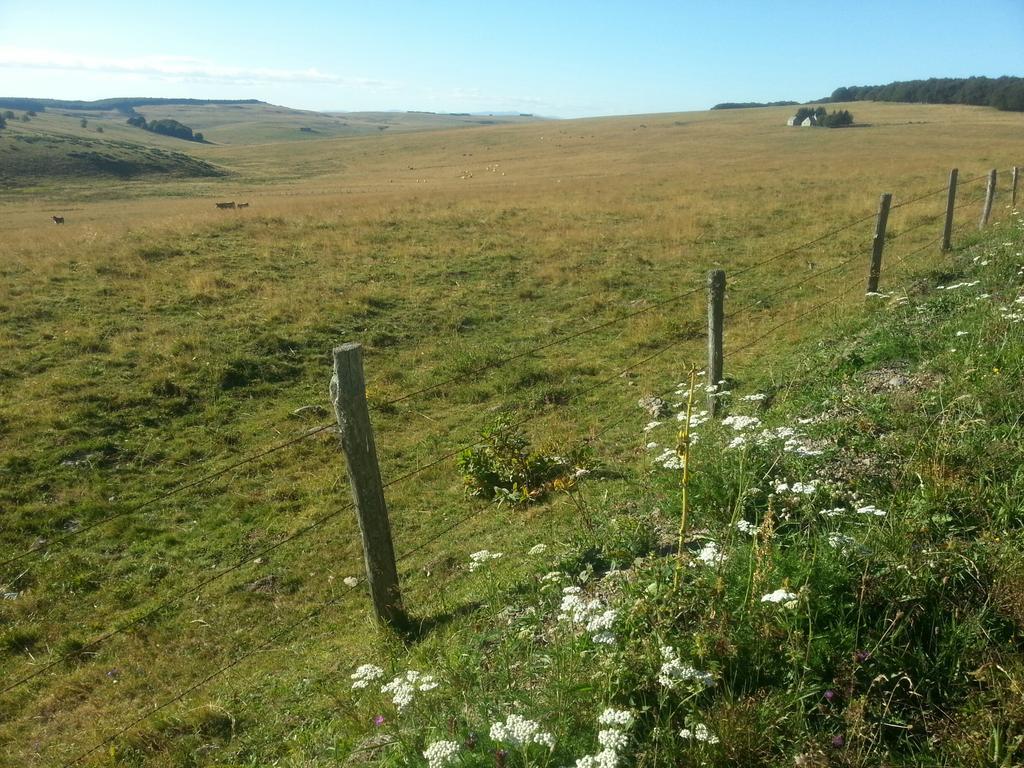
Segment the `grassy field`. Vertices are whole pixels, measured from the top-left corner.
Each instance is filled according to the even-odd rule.
[[[362,759],[402,763],[447,726],[429,718],[417,732],[367,729],[375,702],[353,699],[348,673],[368,660],[396,670],[414,662],[446,670],[446,706],[459,730],[517,702],[538,701],[552,714],[564,704],[580,750],[592,699],[623,704],[626,681],[588,650],[575,668],[541,626],[534,642],[509,646],[502,611],[539,594],[535,576],[553,570],[604,569],[658,549],[652,533],[674,525],[674,476],[653,475],[637,399],[681,382],[690,364],[702,361],[703,276],[714,266],[729,271],[727,373],[737,388],[788,386],[795,376],[794,350],[837,339],[835,321],[860,312],[877,195],[895,193],[882,290],[896,289],[932,264],[947,264],[937,251],[948,168],[958,166],[963,184],[957,243],[977,224],[985,171],[1020,163],[1022,115],[975,108],[855,104],[859,128],[839,131],[786,129],[787,110],[768,109],[488,126],[246,146],[193,145],[121,127],[146,147],[171,147],[226,173],[222,177],[50,178],[3,191],[3,361],[0,365],[0,561],[51,543],[50,548],[4,566],[0,668],[13,681],[69,657],[0,697],[0,755],[12,765],[61,765],[245,652],[253,656],[86,758],[85,765],[330,765]],[[404,643],[375,629],[363,591],[343,584],[361,571],[359,543],[336,437],[326,430],[190,490],[133,512],[156,494],[329,422],[330,347],[350,339],[364,343],[371,405],[385,482],[428,467],[387,490],[407,600],[420,629]],[[596,477],[525,509],[467,497],[453,461],[432,461],[470,442],[499,416],[524,421],[536,449],[564,456],[589,437]],[[748,764],[787,764],[815,731],[808,721],[779,732],[770,751],[744,751]],[[922,747],[886,737],[862,742],[861,766]],[[767,696],[774,681],[728,688],[736,706],[761,713],[745,696]],[[25,127],[71,137],[76,127],[43,114]],[[482,548],[509,554],[470,575],[467,555]],[[697,495],[706,510],[735,508],[735,486],[724,496]],[[635,762],[654,766],[682,747],[672,742]],[[793,248],[862,217],[862,222],[799,251]],[[995,219],[1007,220],[1006,176],[1002,176]],[[292,631],[285,629],[330,599],[331,607]],[[245,210],[219,211],[216,200],[250,202]],[[552,658],[560,665],[550,688],[542,682]],[[401,401],[406,394],[451,378],[453,382]],[[499,360],[559,341],[502,367]],[[800,318],[732,356],[781,322]],[[514,556],[541,542],[546,556]],[[1017,523],[1009,495],[1003,528]],[[241,563],[200,591],[195,585]],[[94,647],[91,640],[138,621]],[[182,598],[151,616],[150,609],[178,595]],[[264,553],[315,522],[315,528]]]

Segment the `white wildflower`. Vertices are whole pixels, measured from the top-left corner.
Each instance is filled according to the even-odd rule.
[[[653,442],[648,442],[645,447],[649,450],[654,450],[660,447],[658,443],[651,441]]]
[[[606,708],[598,718],[599,725],[612,725],[624,728],[628,728],[632,725],[634,717],[632,712],[628,710],[619,710],[612,708]]]
[[[683,728],[678,735],[685,739],[694,739],[698,741],[712,745],[719,743],[719,738],[710,732],[706,725],[702,724],[696,724],[692,730],[689,728]]]
[[[746,438],[740,435],[733,438],[725,447],[727,449],[734,449],[743,447],[747,444]]]
[[[675,449],[669,449],[665,451],[654,460],[654,463],[671,470],[677,470],[682,469],[682,459]]]
[[[605,729],[598,732],[598,743],[606,749],[617,751],[623,749],[628,742],[628,738],[624,731],[617,729]]]
[[[351,688],[356,689],[366,688],[373,681],[383,677],[384,673],[384,669],[372,664],[365,664],[358,667],[350,677],[354,681]]]
[[[736,527],[740,532],[753,537],[757,535],[759,531],[759,527],[744,519],[741,519],[736,522]]]
[[[805,483],[803,482],[798,482],[794,483],[790,486],[790,490],[794,493],[803,494],[814,494],[817,490],[817,485],[813,481]]]
[[[726,417],[722,420],[722,424],[730,427],[737,431],[745,431],[745,430],[758,427],[761,423],[760,419],[754,416],[734,415]]]
[[[459,743],[452,741],[442,740],[430,744],[423,753],[423,757],[427,759],[429,768],[443,768],[453,762],[459,750]]]
[[[867,505],[856,508],[855,512],[859,514],[866,514],[876,516],[885,516],[886,512],[873,505]]]
[[[841,533],[835,532],[828,535],[828,542],[831,547],[842,550],[848,548],[855,543],[854,539]]]
[[[553,571],[544,575],[541,579],[542,582],[549,583],[561,580],[564,576],[563,572],[557,571]]]
[[[708,411],[704,410],[690,415],[689,426],[692,429],[702,425],[709,419]],[[684,410],[683,412],[678,413],[676,417],[679,422],[686,422],[686,414]]]
[[[417,691],[425,692],[435,689],[438,685],[433,675],[426,675],[414,670],[409,670],[403,675],[396,676],[392,681],[381,688],[381,693],[392,694],[392,701],[400,712],[411,703]]]
[[[493,723],[490,730],[490,738],[494,741],[503,743],[513,747],[524,747],[530,744],[538,744],[553,750],[555,742],[553,736],[549,733],[541,731],[539,723],[525,718],[516,714],[509,714],[504,722]]]
[[[547,545],[543,543],[538,543],[528,550],[528,555],[538,555],[544,553],[547,549]]]
[[[783,450],[804,457],[809,457],[822,455],[823,451],[797,438],[790,438],[783,444]]]
[[[770,593],[766,594],[761,598],[761,602],[778,603],[787,603],[794,600],[798,597],[797,594],[780,588]]]
[[[474,571],[490,560],[498,559],[504,556],[502,552],[491,552],[485,549],[469,554],[470,559],[469,570]]]
[[[662,422],[658,421],[652,421],[647,423],[643,430],[645,433],[651,431],[657,427],[661,425]]]
[[[712,541],[708,541],[697,554],[697,560],[707,565],[717,565],[721,563],[726,559],[724,553],[720,552],[716,542]]]
[[[587,755],[581,758],[576,761],[576,768],[617,768],[619,761],[619,754],[614,750],[606,749],[595,755]]]
[[[668,645],[660,648],[663,663],[659,671],[658,682],[666,688],[672,689],[682,682],[696,682],[706,687],[714,686],[714,676],[709,672],[698,670],[689,664],[685,664],[679,659],[677,651]]]
[[[740,400],[750,402],[759,402],[763,401],[767,399],[767,394],[761,393],[752,393],[754,394],[747,395],[740,398]]]
[[[348,576],[343,579],[343,583],[347,586],[354,589],[358,584],[358,579],[353,576]]]
[[[615,643],[615,637],[611,630],[615,620],[617,613],[614,609],[610,609],[598,598],[587,600],[581,597],[581,590],[577,587],[565,587],[563,591],[563,597],[558,618],[575,626],[581,626],[590,634],[594,642],[609,645]]]

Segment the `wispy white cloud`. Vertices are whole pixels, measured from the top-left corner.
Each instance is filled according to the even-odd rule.
[[[188,57],[168,56],[112,57],[76,54],[44,49],[0,46],[0,67],[45,70],[106,73],[110,74],[144,76],[170,81],[204,82],[214,84],[247,85],[282,83],[301,83],[330,85],[369,90],[389,90],[395,88],[395,84],[370,78],[347,76],[321,72],[315,68],[299,69],[252,68],[225,65]]]

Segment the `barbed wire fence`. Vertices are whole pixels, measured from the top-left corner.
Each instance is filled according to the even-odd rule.
[[[125,634],[217,582],[335,520],[359,505],[352,501],[340,505],[266,547],[248,555],[164,599],[69,652],[38,664],[32,671],[5,681],[0,689],[2,696],[64,665],[69,665],[113,638]],[[171,498],[205,486],[237,470],[322,433],[345,430],[333,420],[308,428],[298,435],[263,448],[191,480],[183,481],[142,501],[49,540],[39,542],[0,562],[2,569],[34,556],[41,556],[115,520],[148,510]],[[143,723],[254,656],[277,645],[299,627],[315,620],[368,582],[364,578],[275,631],[271,635],[114,730],[101,741],[67,762],[66,766],[78,764]],[[638,309],[621,312],[610,318],[530,347],[377,404],[382,410],[475,378],[591,334],[670,307],[700,295],[705,287],[699,286]],[[853,281],[835,279],[864,263],[867,252],[858,252],[822,270],[786,284],[768,294],[739,305],[723,317],[728,320],[764,310],[768,302],[787,293],[817,284],[825,275],[831,275],[830,288],[840,290],[729,349],[729,359],[755,348],[776,332],[847,298],[856,285]],[[693,340],[685,335],[672,339],[648,354],[633,354],[628,364],[576,390],[562,401],[545,403],[508,424],[517,430],[608,387]],[[732,272],[732,278],[747,274],[831,239],[879,216],[873,212]],[[451,449],[380,485],[382,490],[409,480],[484,443],[482,437]],[[394,559],[401,563],[422,552],[487,510],[482,505],[442,527]],[[584,441],[592,444],[634,416],[627,410],[622,417],[592,429]],[[946,210],[893,233],[888,240],[890,244],[951,214]],[[897,202],[889,210],[894,212],[947,192],[946,186]],[[893,258],[891,266],[898,266],[941,243],[933,239]],[[954,212],[979,203],[972,194],[971,199],[953,205]],[[961,189],[990,176],[985,174],[958,182]],[[662,398],[677,389],[675,385],[654,395]],[[971,225],[965,221],[954,230],[960,234]],[[991,190],[985,204],[991,207]]]

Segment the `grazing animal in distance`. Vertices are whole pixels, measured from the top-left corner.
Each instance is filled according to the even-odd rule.
[[[64,217],[52,216],[52,220],[54,223],[59,225],[64,223],[65,222]]]
[[[215,204],[218,209],[234,209],[236,206],[235,202],[219,202]]]
[[[242,209],[240,208],[245,208],[249,207],[250,203],[238,203],[236,208]]]

